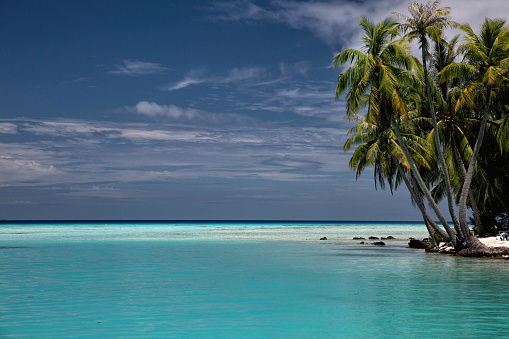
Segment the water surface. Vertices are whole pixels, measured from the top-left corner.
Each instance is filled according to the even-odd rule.
[[[469,259],[427,253],[406,248],[407,236],[424,237],[426,228],[420,224],[346,223],[143,223],[0,224],[0,337],[207,337],[236,338],[242,337],[299,338],[407,338],[411,337],[486,338],[503,335],[509,331],[509,304],[505,299],[509,277],[509,266],[506,260]],[[384,236],[393,235],[401,240],[386,241],[387,246],[361,245],[351,239],[355,236]],[[327,235],[328,241],[317,240]]]

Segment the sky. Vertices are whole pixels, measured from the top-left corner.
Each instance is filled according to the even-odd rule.
[[[174,1],[95,0],[79,1],[57,0],[0,0],[0,218],[14,220],[57,219],[194,220],[420,220],[420,212],[412,206],[405,186],[393,193],[375,188],[372,169],[368,169],[358,178],[347,165],[352,152],[343,152],[343,146],[352,123],[344,119],[345,105],[343,98],[334,101],[334,93],[340,71],[331,67],[333,57],[344,48],[359,47],[358,17],[365,16],[378,22],[395,11],[407,14],[408,1],[393,0],[319,1],[274,0]],[[509,3],[505,0],[444,0],[441,6],[451,6],[453,20],[477,27],[484,17],[505,18],[509,15]]]

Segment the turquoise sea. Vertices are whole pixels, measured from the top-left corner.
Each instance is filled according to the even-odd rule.
[[[488,338],[509,336],[509,260],[461,258],[406,248],[409,237],[424,238],[426,234],[424,225],[416,223],[294,222],[76,222],[13,223],[3,222],[0,226],[0,338],[58,338],[77,337],[100,338],[382,338]],[[390,236],[398,238],[386,241],[386,247],[359,244],[352,237]]]

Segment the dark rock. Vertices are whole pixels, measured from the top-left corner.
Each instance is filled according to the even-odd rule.
[[[327,237],[321,237],[320,240],[327,240]]]
[[[509,248],[505,247],[491,247],[485,248],[479,247],[477,248],[468,248],[458,251],[458,255],[466,257],[486,257],[503,258],[507,258],[509,255]]]
[[[425,243],[419,240],[414,239],[410,239],[409,244],[408,242],[409,248],[423,249],[427,247]]]
[[[378,237],[370,236],[369,239],[372,240],[379,240],[379,238]]]
[[[361,237],[353,237],[353,240],[365,240],[365,238]]]
[[[385,246],[386,244],[384,242],[380,241],[378,242],[374,242],[373,245],[380,246]]]

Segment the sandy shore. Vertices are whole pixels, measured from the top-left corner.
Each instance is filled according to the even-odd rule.
[[[488,246],[493,247],[509,247],[509,241],[501,240],[500,241],[500,237],[489,237],[485,238],[480,238],[481,242]]]

